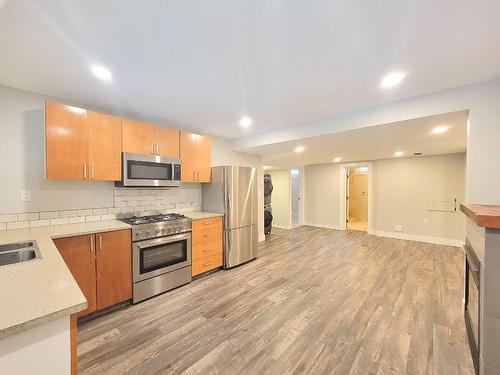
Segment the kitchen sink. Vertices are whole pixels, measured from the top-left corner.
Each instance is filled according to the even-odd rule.
[[[23,242],[19,242],[3,244],[0,245],[0,267],[8,265],[26,262],[31,260],[40,259],[41,257],[36,241],[25,241]]]

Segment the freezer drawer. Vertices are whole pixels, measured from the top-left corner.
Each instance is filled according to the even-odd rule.
[[[243,227],[224,231],[224,250],[225,254],[224,259],[224,268],[230,268],[246,262],[257,257],[258,245],[258,229],[257,223]]]

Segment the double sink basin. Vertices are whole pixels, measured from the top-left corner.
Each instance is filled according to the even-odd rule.
[[[12,243],[0,244],[0,267],[12,264],[22,263],[24,262],[41,258],[40,252],[36,241],[24,241],[22,242],[16,242]]]

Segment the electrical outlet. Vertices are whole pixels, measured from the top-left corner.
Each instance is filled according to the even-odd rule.
[[[425,219],[424,217],[423,222],[424,225],[428,225],[429,223],[429,221],[426,217]]]
[[[22,202],[26,202],[31,201],[31,192],[28,190],[21,190],[20,195],[20,199]]]
[[[401,224],[395,224],[395,231],[398,232],[402,232],[403,228]]]

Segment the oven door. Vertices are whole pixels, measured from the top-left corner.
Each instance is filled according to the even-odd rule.
[[[121,186],[156,187],[173,187],[180,186],[181,172],[181,163],[180,159],[163,157],[155,155],[147,155],[128,153],[123,153],[123,178],[120,184]]]
[[[467,243],[464,247],[466,256],[465,267],[465,306],[464,313],[469,343],[476,373],[479,373],[480,330],[480,260],[472,247]]]
[[[154,239],[136,242],[133,246],[133,281],[136,282],[144,280],[181,268],[186,267],[191,265],[191,232]]]

